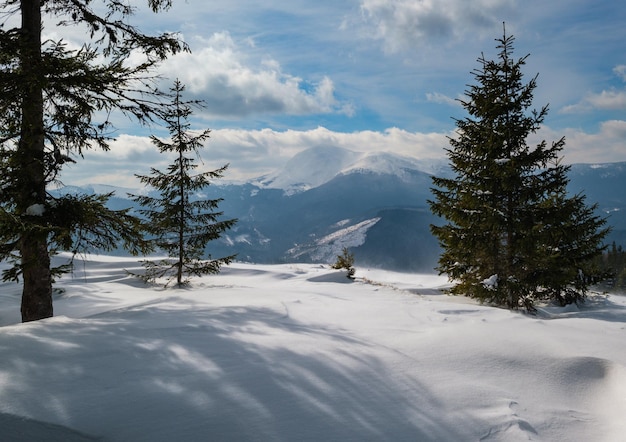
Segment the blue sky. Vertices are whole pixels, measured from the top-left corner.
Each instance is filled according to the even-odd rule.
[[[530,54],[524,72],[527,80],[539,73],[534,106],[550,105],[550,112],[537,139],[552,141],[566,135],[565,161],[569,163],[626,161],[626,3],[613,0],[338,0],[256,0],[173,0],[171,11],[155,15],[141,7],[134,21],[146,32],[179,32],[193,52],[172,57],[159,68],[166,88],[175,77],[187,85],[188,98],[203,99],[207,108],[196,112],[194,126],[213,129],[212,137],[202,154],[207,169],[230,163],[227,179],[244,179],[258,176],[281,167],[294,154],[309,147],[329,144],[359,151],[387,151],[425,159],[445,158],[447,139],[455,130],[453,118],[465,115],[456,100],[474,80],[471,74],[482,51],[488,59],[497,56],[494,39],[502,36],[502,22],[506,22],[507,33],[515,36],[516,57]],[[88,153],[84,161],[65,172],[63,178],[76,184],[90,182],[133,185],[132,173],[144,173],[164,161],[133,122],[118,121],[118,138],[110,153]],[[133,0],[139,6],[147,1]]]

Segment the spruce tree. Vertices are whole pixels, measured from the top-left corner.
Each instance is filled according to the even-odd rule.
[[[564,187],[560,191],[551,193],[540,207],[548,215],[543,219],[537,220],[533,227],[537,235],[538,250],[536,255],[537,259],[530,277],[534,279],[536,284],[535,299],[550,299],[563,306],[572,303],[578,303],[583,301],[590,285],[596,284],[609,277],[610,273],[597,264],[606,246],[600,246],[609,230],[601,227],[606,224],[606,220],[596,215],[597,205],[586,206],[584,195],[580,194],[568,197]]]
[[[545,140],[534,146],[528,145],[527,138],[538,131],[548,111],[547,105],[538,110],[530,110],[537,77],[524,84],[522,70],[528,56],[513,59],[514,38],[505,34],[497,40],[499,52],[496,60],[488,60],[482,55],[478,60],[480,68],[472,72],[477,82],[469,87],[461,103],[469,115],[456,121],[458,137],[449,139],[451,148],[447,150],[454,178],[433,177],[435,201],[429,201],[432,212],[446,219],[446,224],[430,227],[443,249],[438,268],[455,283],[450,292],[513,308],[525,307],[531,311],[536,299],[552,299],[564,304],[583,300],[590,284],[595,283],[599,275],[589,263],[603,251],[602,240],[606,235],[605,220],[595,215],[595,206],[587,207],[583,195],[567,196],[568,167],[560,163],[559,156],[565,144],[564,137],[548,145]]]
[[[219,272],[221,264],[229,264],[236,256],[204,259],[206,246],[211,241],[220,238],[221,234],[232,227],[236,223],[236,219],[222,220],[223,213],[216,210],[222,199],[193,199],[194,195],[209,186],[212,180],[222,177],[228,165],[212,171],[192,173],[198,167],[192,154],[197,155],[204,142],[209,138],[210,130],[205,130],[195,136],[190,129],[191,104],[199,104],[194,101],[183,101],[182,96],[185,87],[177,80],[171,90],[173,98],[162,117],[167,126],[171,138],[170,142],[163,141],[155,136],[151,137],[154,145],[164,154],[175,153],[174,163],[170,164],[165,172],[152,168],[151,176],[137,175],[141,182],[157,190],[159,195],[155,197],[148,195],[136,195],[132,198],[143,207],[139,212],[146,217],[146,231],[153,236],[156,247],[166,253],[169,257],[157,261],[151,260],[144,260],[145,273],[141,277],[148,282],[162,278],[166,279],[166,287],[174,279],[178,287],[188,283],[187,275],[197,276]]]
[[[141,239],[136,220],[125,211],[111,211],[106,208],[107,195],[54,198],[49,192],[49,185],[57,179],[64,164],[75,161],[87,148],[108,149],[109,135],[113,129],[109,116],[117,110],[142,122],[149,121],[158,106],[158,92],[150,84],[150,69],[169,54],[186,49],[175,36],[167,34],[152,36],[144,34],[129,23],[135,8],[128,3],[116,0],[91,1],[55,0],[5,0],[0,3],[5,25],[13,22],[8,16],[20,16],[14,28],[0,27],[0,163],[1,169],[0,224],[0,260],[11,260],[15,265],[4,275],[5,279],[23,278],[22,321],[30,321],[52,316],[52,280],[55,272],[50,263],[50,254],[60,247],[75,251],[82,246],[116,246],[118,238],[129,241],[130,250],[136,251]],[[62,38],[42,40],[42,29],[51,24],[56,26],[56,35],[62,34],[64,28],[78,26],[86,31],[84,45],[77,49],[70,48]],[[149,7],[155,12],[171,7],[171,0],[148,0]],[[75,232],[85,233],[76,237]]]

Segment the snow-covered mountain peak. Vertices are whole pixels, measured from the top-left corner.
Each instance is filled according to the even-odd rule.
[[[331,180],[337,176],[363,172],[394,175],[402,178],[411,170],[424,172],[432,174],[441,167],[442,161],[422,160],[386,152],[357,152],[335,146],[319,146],[304,150],[291,158],[280,171],[261,178],[255,183],[262,187],[282,189],[289,195],[317,187]]]
[[[397,176],[401,178],[405,176],[407,171],[414,170],[430,173],[432,169],[428,163],[412,158],[386,152],[375,152],[371,153],[360,153],[358,159],[340,172],[346,174],[357,172],[371,172],[379,174],[387,174]]]
[[[262,187],[283,189],[288,193],[295,193],[319,186],[333,178],[358,157],[358,153],[343,148],[328,146],[319,146],[304,150],[290,159],[282,169],[261,179],[260,183]]]

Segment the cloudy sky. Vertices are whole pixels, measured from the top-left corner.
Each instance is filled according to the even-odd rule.
[[[443,158],[448,136],[455,131],[454,118],[465,115],[456,101],[474,80],[471,74],[482,51],[488,59],[497,56],[494,39],[502,36],[502,23],[506,21],[506,31],[515,36],[516,57],[530,54],[524,72],[527,80],[539,73],[534,107],[551,106],[539,139],[554,140],[566,135],[565,161],[569,163],[626,161],[626,2],[611,0],[402,0],[174,0],[171,11],[156,15],[142,8],[134,19],[144,32],[179,32],[193,52],[174,56],[162,65],[159,72],[170,81],[177,77],[187,86],[187,98],[203,99],[206,107],[195,114],[194,127],[212,129],[212,137],[201,154],[207,169],[231,163],[226,178],[237,180],[259,176],[281,167],[292,155],[311,146],[334,145],[358,151],[388,151],[424,159]],[[92,153],[64,173],[63,180],[74,184],[95,183],[134,185],[133,173],[148,173],[149,167],[164,163],[134,122],[119,120],[117,138],[110,153]],[[147,0],[131,0],[139,6]]]

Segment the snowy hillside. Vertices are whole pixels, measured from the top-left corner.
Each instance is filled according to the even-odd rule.
[[[310,256],[311,261],[333,263],[337,256],[341,254],[344,248],[355,248],[364,244],[366,240],[368,230],[378,222],[381,218],[372,218],[350,226],[350,220],[343,220],[336,224],[337,230],[319,239],[315,239],[310,243],[303,245],[297,245],[293,248],[287,251],[288,256],[292,257],[296,260],[304,255]]]
[[[197,279],[188,290],[145,287],[123,271],[138,268],[135,260],[101,256],[77,263],[75,275],[62,277],[56,286],[54,318],[26,324],[19,324],[19,285],[0,283],[0,440],[8,442],[53,441],[335,441],[575,441],[618,442],[626,435],[626,341],[624,337],[626,298],[618,296],[594,296],[585,307],[543,307],[535,317],[481,305],[439,293],[444,280],[434,276],[357,269],[357,280],[351,283],[341,272],[313,264],[260,265],[234,264],[218,275]]]

